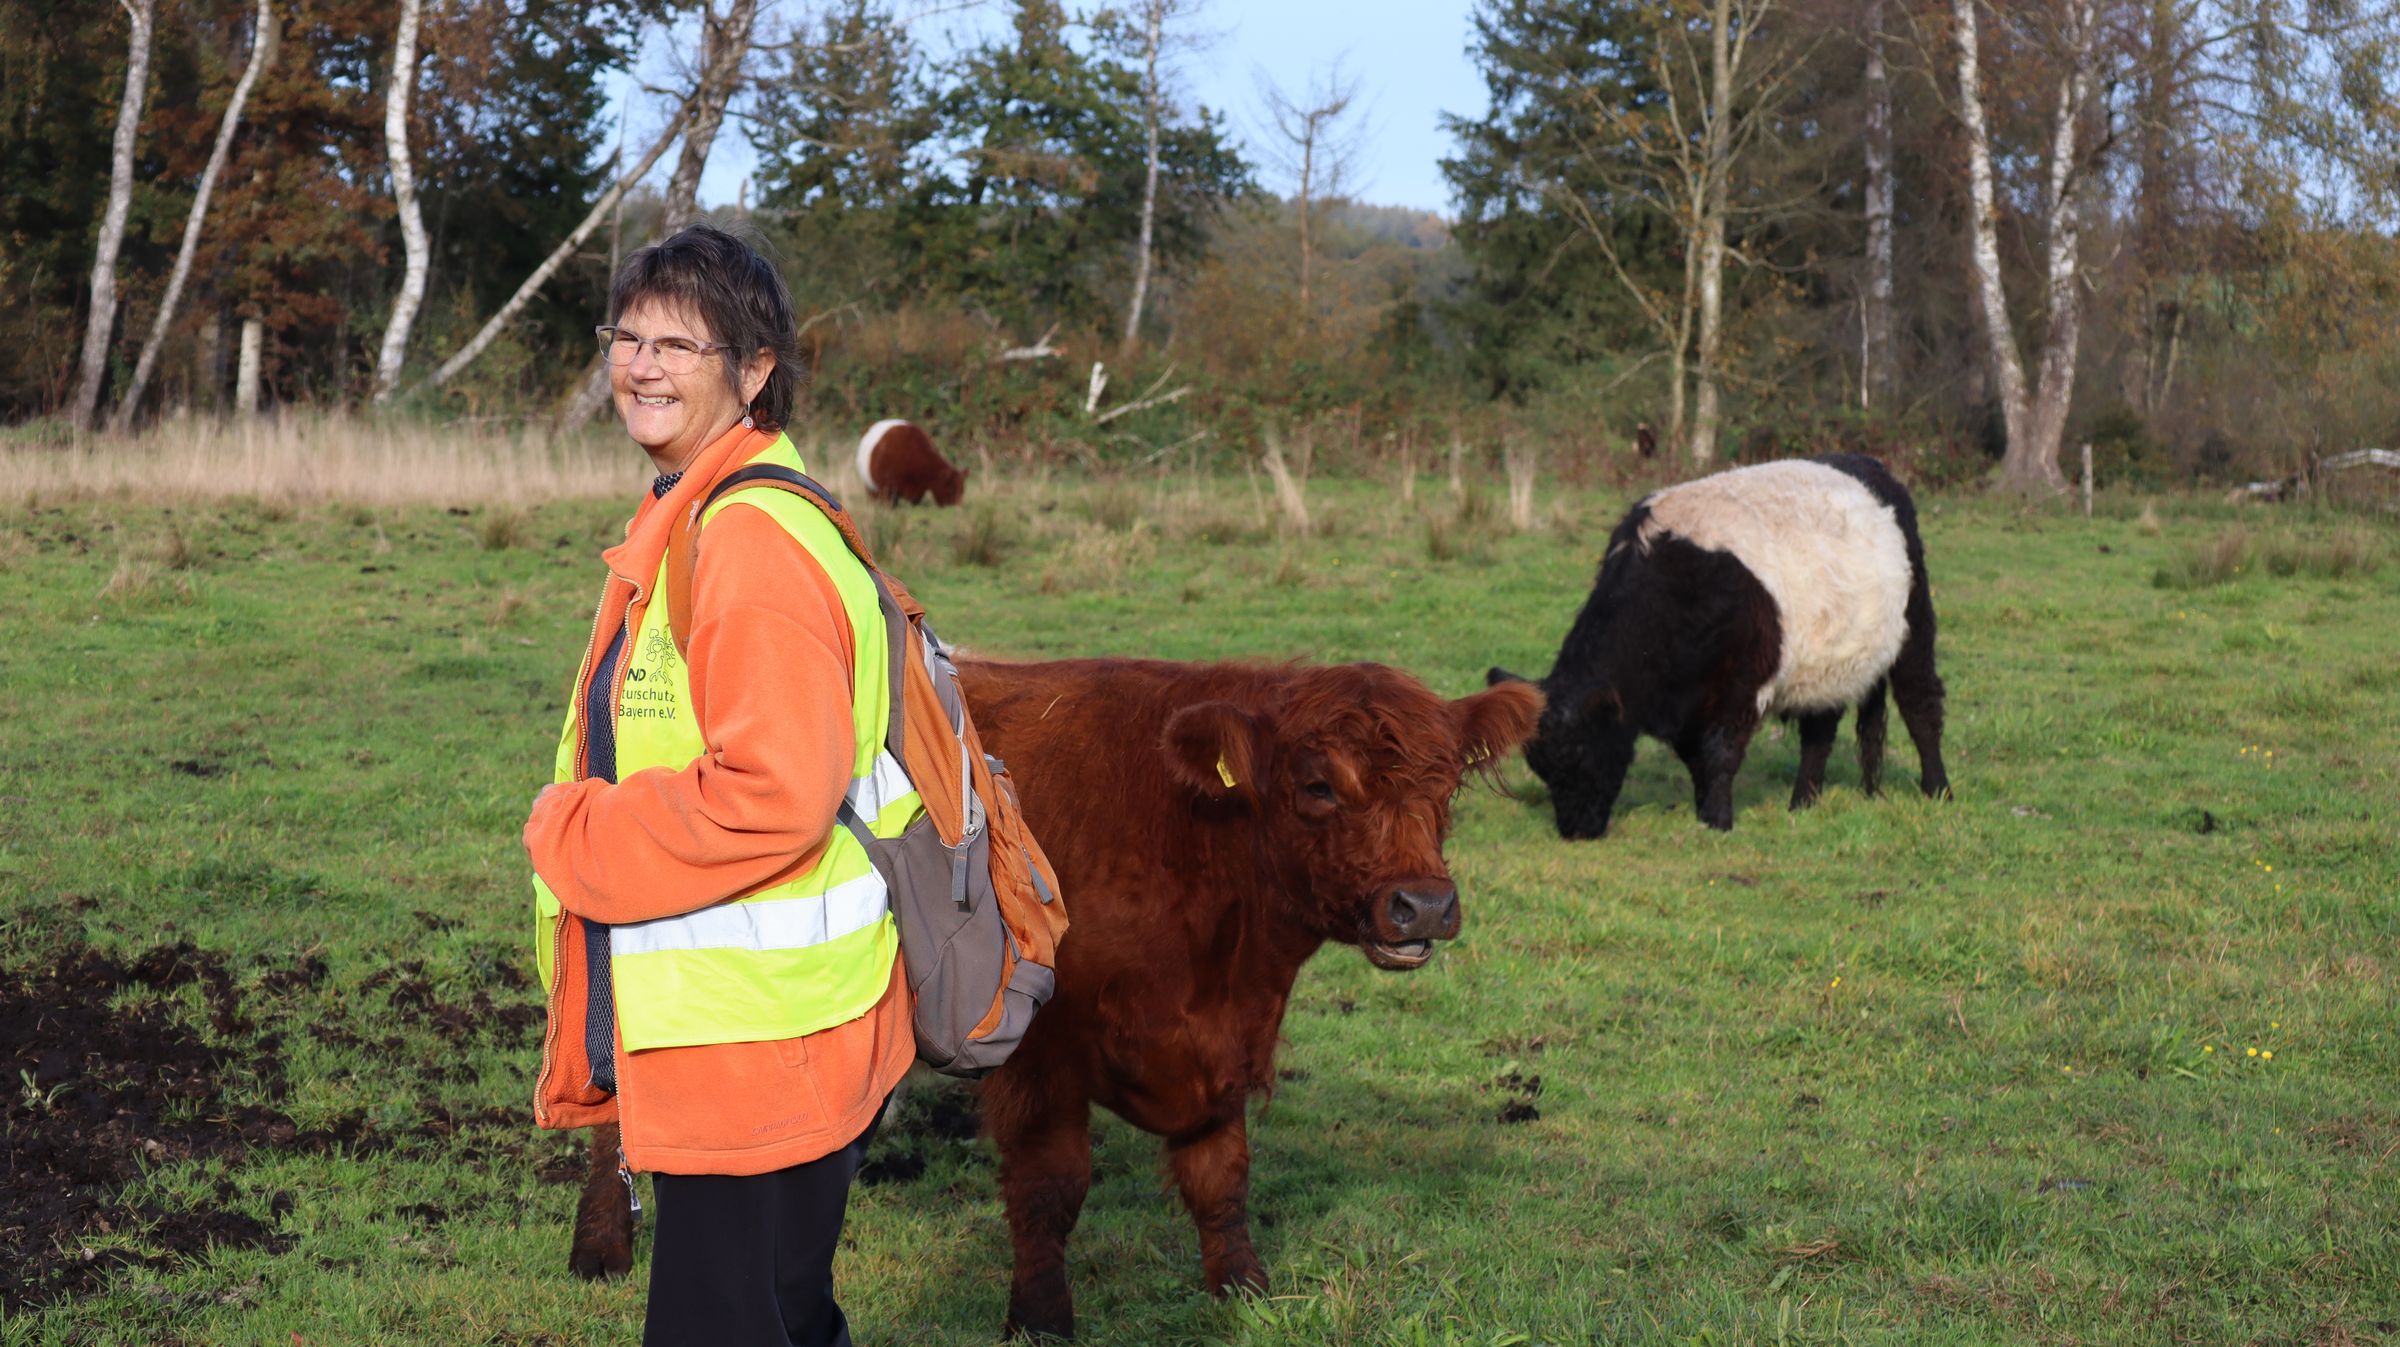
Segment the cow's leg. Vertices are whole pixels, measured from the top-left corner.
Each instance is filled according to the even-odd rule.
[[[1686,760],[1694,777],[1696,811],[1704,824],[1719,831],[1730,831],[1733,820],[1732,785],[1747,751],[1747,746],[1760,720],[1755,706],[1746,704],[1726,711],[1706,724]]]
[[[1837,708],[1829,711],[1805,713],[1797,717],[1801,743],[1801,760],[1790,803],[1792,810],[1812,805],[1821,793],[1826,769],[1842,713]]]
[[[579,1203],[570,1252],[570,1272],[586,1280],[613,1278],[626,1274],[632,1266],[633,1226],[631,1199],[619,1169],[621,1139],[618,1125],[611,1123],[593,1128],[590,1161]]]
[[[1247,1180],[1250,1158],[1244,1123],[1238,1114],[1232,1122],[1197,1137],[1169,1143],[1169,1158],[1183,1198],[1198,1228],[1206,1285],[1212,1294],[1223,1295],[1235,1290],[1266,1291],[1268,1279],[1250,1238],[1247,1211]]]
[[[1090,1183],[1089,1101],[1067,1088],[1036,1095],[1036,1088],[1058,1084],[1048,1080],[1019,1091],[1017,1074],[1003,1073],[985,1086],[985,1119],[1000,1154],[1000,1184],[1012,1238],[1014,1269],[1004,1332],[1013,1338],[1041,1334],[1064,1338],[1074,1337],[1074,1314],[1065,1265],[1065,1244],[1077,1221]]]
[[[1878,792],[1886,739],[1887,719],[1887,680],[1878,680],[1864,695],[1858,705],[1854,729],[1857,737],[1862,793],[1871,797]]]
[[[1893,697],[1918,753],[1922,788],[1928,798],[1948,798],[1950,790],[1941,750],[1944,716],[1945,687],[1935,667],[1933,627],[1930,602],[1913,594],[1909,606],[1910,630],[1889,676]]]

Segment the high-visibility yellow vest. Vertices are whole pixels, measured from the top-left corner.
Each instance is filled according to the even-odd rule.
[[[886,994],[899,945],[884,882],[850,829],[836,822],[822,856],[808,871],[784,883],[677,916],[611,926],[610,965],[617,1021],[626,1050],[794,1038],[851,1020],[871,1009]],[[703,514],[701,525],[734,500],[762,509],[796,539],[832,579],[853,632],[852,763],[848,805],[877,837],[896,836],[924,810],[903,769],[883,747],[890,716],[889,646],[876,588],[831,521],[813,505],[784,490],[751,487],[730,492]],[[684,768],[708,749],[694,714],[688,672],[669,631],[664,558],[639,629],[629,635],[620,662],[622,686],[615,723],[617,780],[649,767]],[[556,896],[535,876],[539,962],[546,991],[554,974]],[[553,778],[572,782],[578,769],[577,706],[569,707]],[[790,438],[780,435],[770,447],[746,461],[804,470]]]

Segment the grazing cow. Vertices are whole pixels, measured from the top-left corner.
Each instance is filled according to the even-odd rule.
[[[1700,820],[1721,831],[1732,827],[1732,783],[1753,732],[1767,713],[1797,718],[1803,752],[1790,806],[1804,807],[1817,797],[1843,707],[1855,704],[1863,791],[1876,792],[1883,756],[1887,683],[1916,745],[1923,792],[1939,799],[1949,792],[1941,755],[1944,687],[1934,665],[1935,617],[1913,502],[1905,488],[1871,457],[1839,454],[1735,469],[1654,492],[1633,507],[1611,535],[1594,589],[1542,685],[1547,705],[1525,758],[1550,788],[1558,831],[1567,839],[1603,836],[1641,733],[1672,744],[1691,774]],[[1494,685],[1520,680],[1497,667],[1486,676]]]
[[[1011,1332],[1072,1335],[1074,1320],[1063,1255],[1090,1182],[1089,1110],[1095,1103],[1164,1138],[1172,1169],[1199,1230],[1205,1280],[1211,1291],[1266,1285],[1248,1230],[1246,1101],[1270,1088],[1281,1022],[1299,967],[1327,940],[1357,946],[1378,968],[1413,970],[1460,929],[1460,900],[1442,857],[1452,798],[1467,771],[1490,766],[1533,733],[1541,702],[1533,688],[1515,684],[1447,702],[1405,674],[1374,664],[1316,667],[1086,660],[1046,664],[962,663],[960,682],[987,750],[1005,760],[1074,913],[1073,933],[1061,944],[1056,993],[1010,1061],[983,1084],[985,1127],[996,1141],[1016,1263],[1006,1324]],[[619,1274],[631,1264],[630,1221],[611,1128],[597,1129],[570,1265],[583,1277]]]
[[[857,470],[869,493],[888,504],[921,502],[929,495],[938,506],[955,506],[962,496],[966,473],[948,462],[938,451],[925,431],[906,420],[888,419],[871,425],[860,441],[856,457]]]

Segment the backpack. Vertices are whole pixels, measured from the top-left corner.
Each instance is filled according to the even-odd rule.
[[[985,753],[962,696],[950,651],[927,625],[925,610],[899,581],[878,568],[853,519],[826,489],[803,474],[772,464],[742,467],[714,485],[704,500],[675,522],[666,555],[669,628],[680,653],[689,630],[695,523],[706,509],[732,490],[767,485],[799,495],[828,516],[875,585],[891,647],[888,665],[893,687],[885,750],[901,764],[926,811],[896,838],[877,838],[846,801],[840,815],[887,884],[913,1005],[918,1059],[943,1074],[974,1079],[1001,1065],[1021,1041],[1034,1015],[1054,991],[1057,950],[1068,924],[1055,870],[1026,825],[1004,762]]]

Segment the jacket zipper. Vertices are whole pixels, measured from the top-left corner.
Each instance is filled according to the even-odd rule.
[[[553,1073],[560,1017],[558,1001],[563,994],[565,967],[563,932],[567,915],[563,908],[553,920],[553,965],[548,998],[542,1060],[537,1074],[535,1103],[538,1123],[548,1123],[547,1090]],[[596,645],[607,605],[607,588],[618,576],[612,570],[596,605],[592,628],[574,685],[573,704],[577,738],[571,764],[577,781],[588,775],[588,690],[586,683],[594,669]],[[632,602],[642,594],[637,584],[625,610],[629,619]],[[612,716],[622,692],[622,677],[612,700]]]

